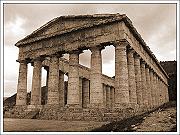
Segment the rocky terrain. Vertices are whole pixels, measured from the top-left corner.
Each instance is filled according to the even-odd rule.
[[[177,117],[176,102],[169,102],[149,112],[147,112],[141,115],[136,116],[126,119],[119,121],[114,122],[104,125],[99,128],[94,129],[91,131],[96,132],[176,132],[177,130]]]

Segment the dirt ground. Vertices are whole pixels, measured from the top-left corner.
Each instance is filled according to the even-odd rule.
[[[4,118],[4,131],[7,132],[20,132],[18,131],[25,132],[37,132],[46,131],[44,132],[52,131],[56,132],[61,131],[69,131],[67,132],[76,131],[90,131],[95,128],[101,127],[103,124],[107,124],[107,122],[97,122],[89,121],[91,122],[83,121],[67,121],[49,120],[45,120],[27,119],[20,119]]]

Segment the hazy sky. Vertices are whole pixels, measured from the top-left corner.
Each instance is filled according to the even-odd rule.
[[[18,41],[23,38],[27,35],[52,19],[59,16],[66,15],[94,14],[99,13],[115,13],[126,14],[132,21],[134,26],[140,34],[155,55],[159,61],[176,60],[176,4],[5,4],[4,7],[4,96],[10,96],[16,92],[19,64],[15,61],[18,57],[18,48],[13,45]],[[106,47],[106,49],[102,51],[103,61],[103,73],[110,76],[114,76],[114,49],[111,45],[110,47]],[[84,51],[86,52],[80,55],[80,63],[84,65],[89,66],[90,58],[90,51]],[[30,64],[28,66],[28,92],[31,88],[32,68]],[[43,69],[42,85],[44,85],[46,73]]]

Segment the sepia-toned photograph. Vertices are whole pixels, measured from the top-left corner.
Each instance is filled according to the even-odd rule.
[[[101,132],[105,134],[112,133],[120,134],[129,133],[133,134],[144,133],[154,134],[163,133],[179,133],[178,122],[179,112],[177,112],[179,97],[177,90],[177,73],[179,40],[178,33],[179,23],[178,16],[179,6],[177,1],[172,2],[162,1],[158,3],[153,1],[127,2],[84,2],[53,2],[49,1],[29,2],[25,1],[15,2],[2,1],[1,6],[2,10],[1,17],[1,80],[1,134],[48,134],[52,133],[57,134],[64,134],[68,132],[75,134],[83,134],[86,132],[93,134]]]

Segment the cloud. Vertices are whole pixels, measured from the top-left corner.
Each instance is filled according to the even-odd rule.
[[[5,61],[4,66],[5,70],[5,93],[10,96],[13,92],[14,94],[16,90],[19,63],[15,62],[18,57],[18,48],[13,45],[19,40],[30,34],[35,30],[44,24],[56,17],[64,15],[78,15],[85,14],[108,13],[115,13],[126,14],[131,20],[133,24],[142,37],[158,59],[159,60],[176,60],[176,9],[175,4],[105,4],[101,4],[4,4],[4,29],[5,31],[4,36],[5,36],[4,40],[5,46],[4,44],[5,51],[4,57]],[[110,46],[102,50],[102,54],[103,64],[102,69],[104,73],[110,76],[114,76],[114,47]],[[80,63],[86,66],[90,67],[90,59],[91,51],[84,51],[80,56]],[[31,88],[32,68],[30,65],[29,69],[28,86],[28,90],[32,89]],[[43,82],[45,83],[45,73],[43,70]],[[64,56],[68,59],[68,54]]]
[[[14,41],[16,41],[16,42],[21,39],[21,38],[25,36],[25,27],[24,29],[25,20],[22,18],[18,16],[17,15],[14,19],[14,21],[9,21],[6,23],[5,24],[5,30],[4,28],[5,36],[5,43],[6,45],[10,45],[15,44]]]

